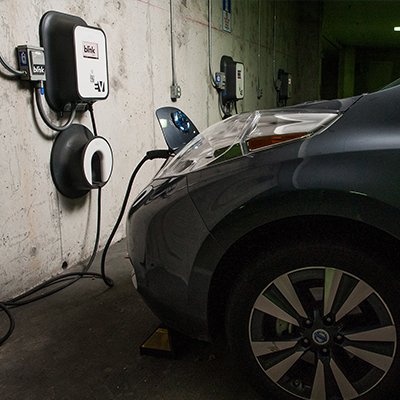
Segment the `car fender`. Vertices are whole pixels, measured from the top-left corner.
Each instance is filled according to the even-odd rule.
[[[223,218],[210,232],[197,254],[190,279],[188,298],[191,315],[197,315],[199,319],[196,323],[198,327],[210,325],[209,321],[210,315],[209,305],[211,284],[215,273],[224,256],[245,236],[262,228],[268,239],[268,227],[285,220],[286,227],[297,218],[308,217],[315,217],[334,218],[361,223],[387,233],[396,239],[400,240],[400,211],[396,208],[360,193],[332,190],[312,189],[283,192],[270,197],[258,197],[238,207]],[[293,232],[301,238],[309,227],[305,226],[302,232]],[[226,275],[226,287],[234,277]],[[232,268],[230,274],[238,274],[238,269]],[[274,240],[265,240],[265,245],[272,244]],[[223,308],[223,301],[215,302]],[[225,312],[213,310],[212,313]],[[244,262],[242,268],[246,268]],[[208,335],[203,334],[203,338]],[[274,235],[275,231],[270,233]]]

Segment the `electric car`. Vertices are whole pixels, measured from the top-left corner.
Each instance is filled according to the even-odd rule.
[[[396,83],[380,91],[340,100],[311,102],[295,106],[239,114],[219,122],[200,133],[182,112],[166,107],[159,118],[172,155],[129,209],[127,225],[128,250],[133,268],[132,278],[136,288],[156,315],[171,327],[199,339],[209,340],[224,337],[244,375],[269,399],[389,399],[398,384],[400,358],[398,344],[400,320],[400,86]]]

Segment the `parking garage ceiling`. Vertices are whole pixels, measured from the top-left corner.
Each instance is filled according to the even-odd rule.
[[[346,46],[351,46],[371,48],[400,48],[400,32],[393,31],[395,26],[400,26],[400,1],[388,1],[384,0],[376,1],[365,1],[357,0],[347,1],[323,0],[323,47],[324,52],[336,50]]]

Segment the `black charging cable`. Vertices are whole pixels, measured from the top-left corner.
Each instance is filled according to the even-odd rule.
[[[6,313],[9,320],[9,328],[6,334],[1,338],[0,339],[0,346],[10,337],[13,331],[15,326],[15,322],[13,317],[12,315],[6,306],[6,305],[0,302],[0,309],[1,309]]]
[[[4,68],[5,68],[12,74],[21,76],[23,75],[27,75],[27,71],[24,71],[18,70],[14,68],[8,63],[0,52],[0,64],[2,64]]]
[[[158,159],[168,159],[171,155],[170,150],[155,150],[147,152],[145,157],[139,162],[132,174],[126,190],[125,196],[123,201],[119,215],[111,233],[106,244],[102,255],[101,264],[101,274],[105,283],[111,287],[113,284],[111,280],[105,275],[105,266],[107,254],[108,250],[120,224],[124,214],[129,198],[132,187],[137,174],[145,162],[149,160]]]
[[[89,103],[87,106],[87,110],[88,109],[90,114],[91,120],[93,131],[94,136],[98,136],[96,124],[95,120],[93,107],[93,103]]]
[[[145,156],[136,167],[130,179],[119,215],[112,231],[108,239],[103,252],[101,262],[101,273],[91,273],[89,270],[96,256],[99,243],[100,235],[101,207],[101,188],[98,189],[98,203],[97,226],[95,243],[90,260],[85,267],[82,272],[76,272],[64,274],[53,278],[32,289],[27,292],[8,301],[0,302],[0,309],[5,312],[9,320],[9,328],[6,334],[0,340],[0,347],[11,335],[15,326],[15,321],[9,309],[20,306],[25,305],[44,298],[64,289],[84,277],[101,278],[107,286],[112,287],[114,284],[113,280],[106,275],[105,268],[106,257],[113,238],[119,226],[124,214],[132,187],[137,174],[146,161],[156,159],[168,159],[171,155],[170,150],[154,150],[147,152]],[[49,291],[34,297],[30,297],[38,292],[46,288],[63,281],[67,282]]]
[[[97,224],[95,244],[89,261],[86,265],[82,272],[75,272],[63,274],[52,278],[24,293],[8,301],[0,302],[0,307],[6,314],[9,320],[9,328],[7,332],[0,340],[0,346],[11,336],[15,326],[15,322],[14,318],[10,312],[9,309],[17,307],[31,303],[49,296],[64,289],[84,277],[91,277],[104,278],[101,274],[88,272],[94,261],[97,252],[100,236],[101,204],[101,187],[98,190],[98,203]],[[60,285],[53,289],[39,295],[33,296],[37,293],[51,286],[64,281],[64,285]]]
[[[44,123],[51,129],[60,132],[65,130],[69,128],[73,122],[75,118],[76,114],[76,109],[77,105],[71,103],[71,108],[70,115],[68,120],[65,124],[61,126],[55,125],[49,120],[45,112],[42,101],[43,91],[43,84],[40,80],[35,87],[35,94],[36,104],[40,115]]]

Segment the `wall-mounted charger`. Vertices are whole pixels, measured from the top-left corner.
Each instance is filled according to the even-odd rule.
[[[234,61],[232,57],[226,56],[222,56],[220,63],[220,71],[225,73],[225,88],[222,94],[222,101],[224,105],[229,102],[234,101],[240,100],[244,98],[244,63]]]
[[[44,87],[47,102],[54,111],[63,111],[69,108],[69,103],[90,103],[107,98],[109,92],[106,37],[101,29],[88,26],[84,20],[78,17],[54,11],[49,11],[42,16],[39,27],[41,45],[44,49],[46,64],[46,81]]]
[[[279,90],[279,101],[290,99],[292,96],[292,76],[291,74],[286,72],[282,69],[279,69],[278,74]]]

